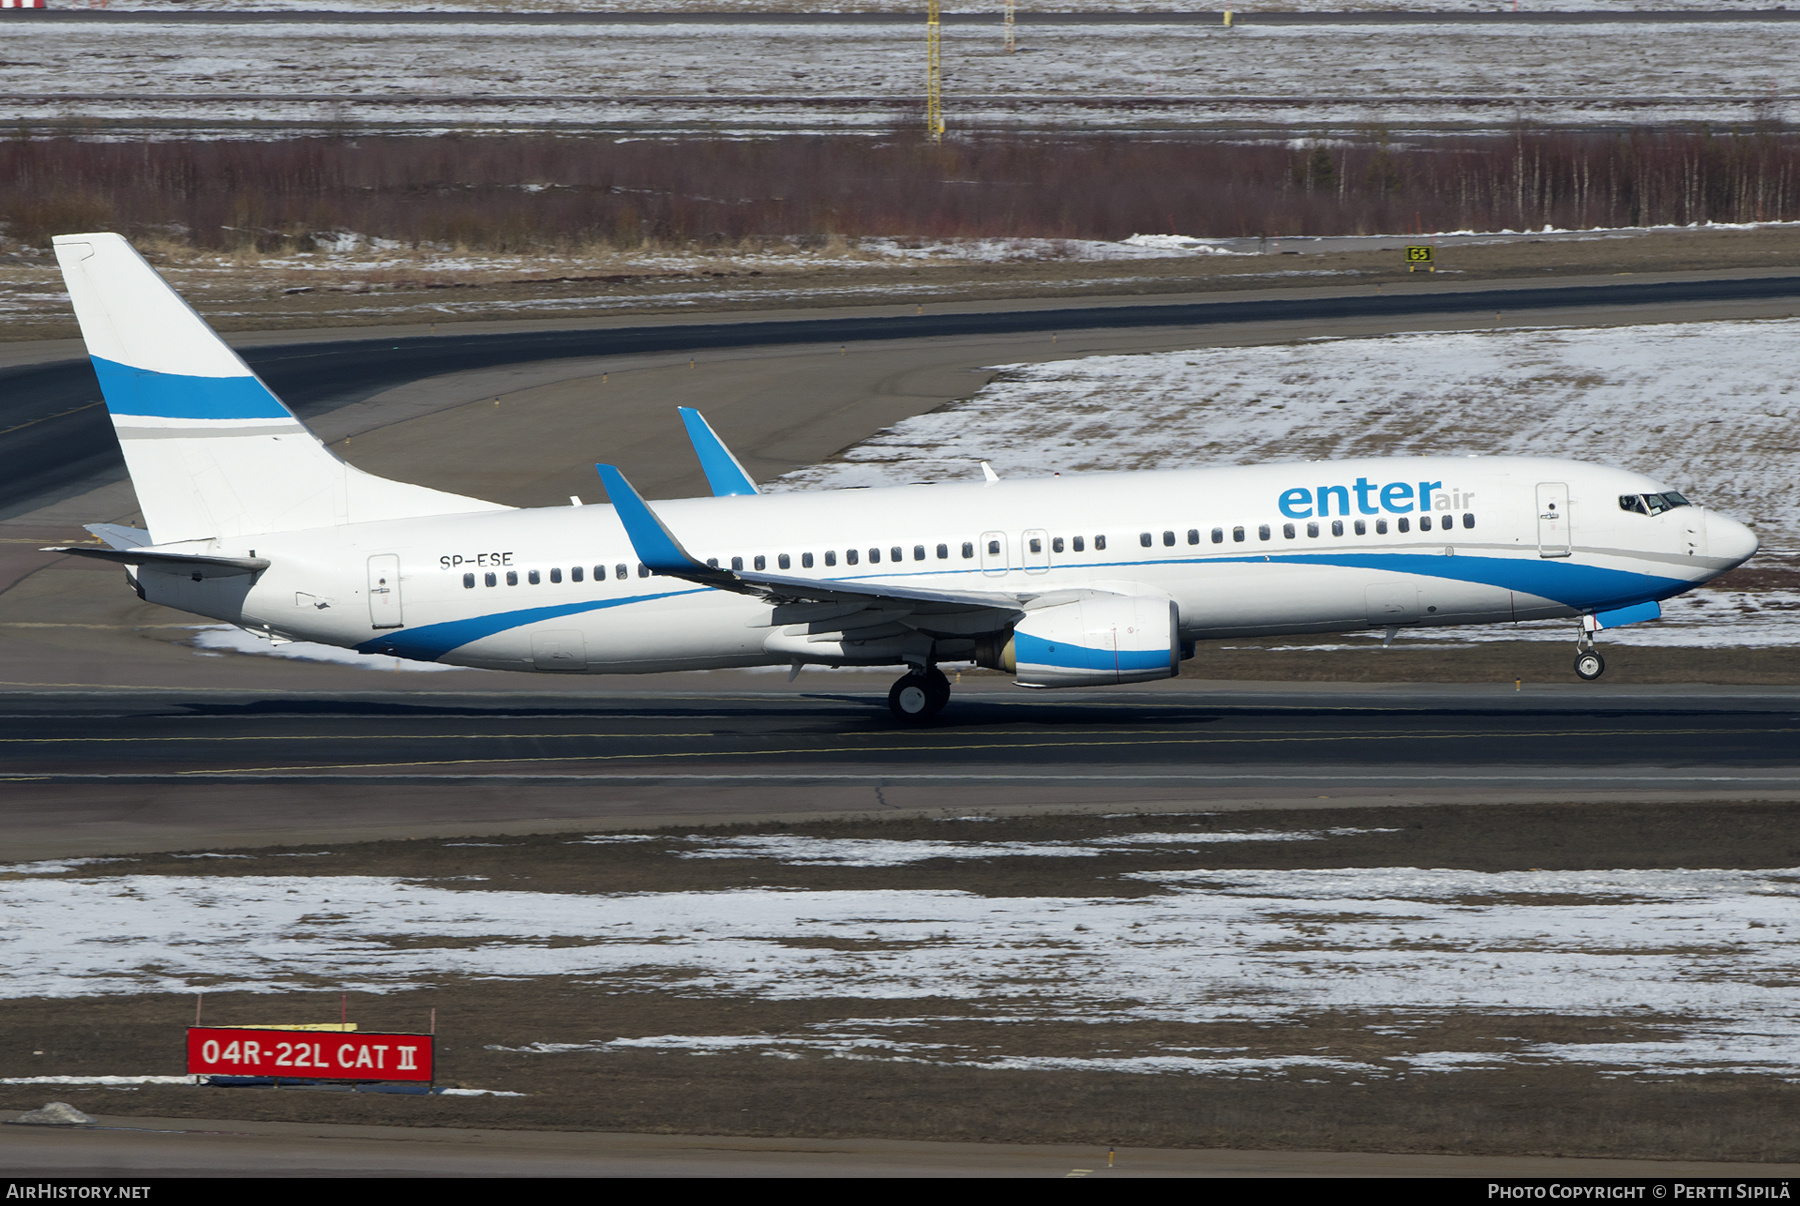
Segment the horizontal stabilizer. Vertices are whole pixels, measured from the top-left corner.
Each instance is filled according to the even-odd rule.
[[[213,577],[255,573],[268,568],[271,563],[268,559],[257,557],[235,557],[150,551],[139,548],[101,548],[93,546],[53,546],[40,551],[80,556],[122,564],[177,570],[213,571],[205,576]]]
[[[754,495],[759,493],[754,482],[700,413],[695,408],[679,407],[679,412],[714,496]]]
[[[156,543],[147,530],[123,525],[106,523],[84,524],[85,529],[112,548],[116,549],[135,548]]]

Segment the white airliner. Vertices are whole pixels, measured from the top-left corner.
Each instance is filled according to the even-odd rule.
[[[892,665],[907,668],[888,696],[896,718],[919,721],[940,710],[950,693],[939,663],[970,662],[1009,671],[1023,687],[1109,685],[1173,677],[1199,640],[1574,618],[1579,676],[1602,674],[1594,632],[1660,615],[1659,603],[1743,563],[1759,546],[1752,531],[1637,472],[1551,459],[1418,457],[1059,477],[829,492],[762,494],[695,411],[681,411],[715,496],[647,504],[612,465],[597,466],[612,504],[520,509],[376,477],[339,461],[118,234],[57,236],[54,245],[148,528],[90,525],[101,545],[54,550],[120,562],[141,598],[266,635],[477,668],[595,674],[774,665]]]

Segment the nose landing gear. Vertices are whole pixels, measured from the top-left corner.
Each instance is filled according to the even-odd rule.
[[[944,674],[934,666],[921,673],[917,671],[911,672],[896,681],[889,691],[888,704],[891,712],[896,719],[904,723],[921,723],[937,713],[947,704],[950,696],[950,685]]]
[[[1577,653],[1574,663],[1574,668],[1578,677],[1585,681],[1595,681],[1601,677],[1605,669],[1605,661],[1595,648],[1592,636],[1594,629],[1589,627],[1593,617],[1583,616],[1577,643]]]

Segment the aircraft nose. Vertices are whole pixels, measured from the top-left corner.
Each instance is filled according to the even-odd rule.
[[[1760,542],[1755,533],[1743,523],[1716,514],[1709,517],[1707,528],[1708,544],[1713,555],[1729,560],[1734,566],[1747,560],[1759,550]]]

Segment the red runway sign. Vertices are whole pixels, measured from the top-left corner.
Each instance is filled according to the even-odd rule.
[[[428,1035],[236,1029],[188,1028],[188,1073],[194,1074],[256,1076],[309,1079],[392,1081],[431,1081],[433,1077],[433,1038]]]

